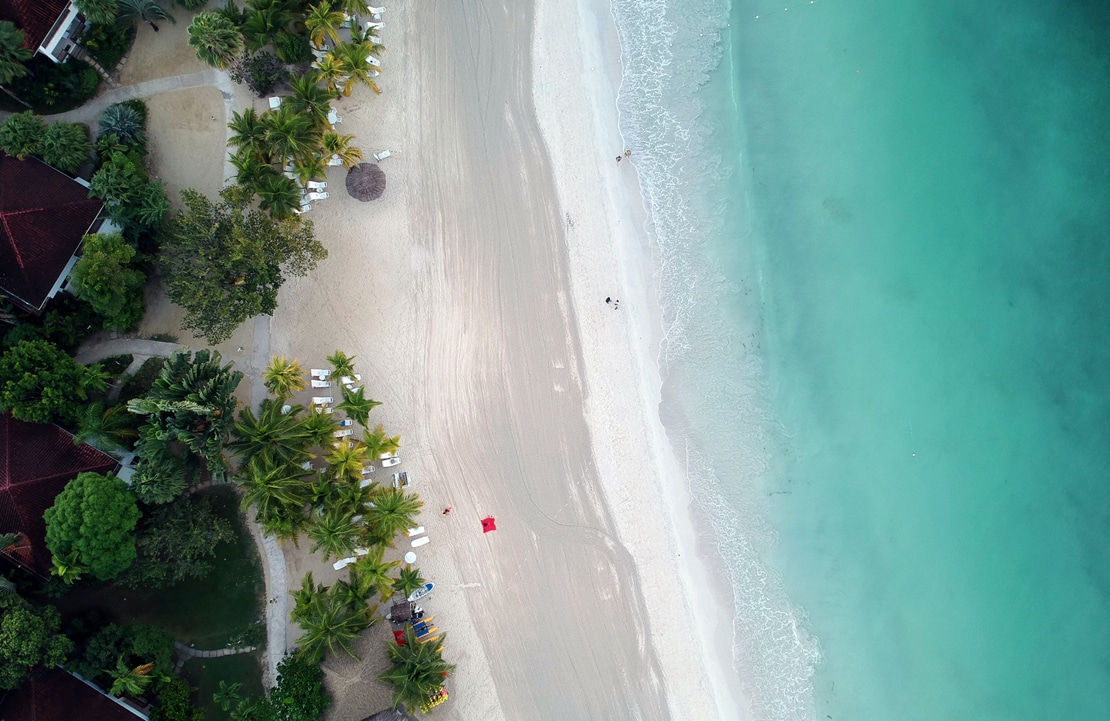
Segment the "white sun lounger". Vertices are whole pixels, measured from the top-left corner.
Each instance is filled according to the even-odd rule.
[[[364,556],[369,554],[369,549],[365,548],[355,548],[354,551],[357,556]]]
[[[327,186],[327,181],[311,181],[311,180],[306,183],[306,185],[309,189],[316,190],[324,190]]]
[[[380,61],[376,57],[370,56],[367,59],[367,63],[377,68],[381,67]]]
[[[324,379],[331,375],[332,371],[329,369],[314,369],[316,368],[310,370],[310,375],[315,378]]]
[[[360,482],[360,487],[364,488],[370,486],[373,482],[373,481],[369,479],[365,479]]]
[[[306,204],[294,209],[293,208],[293,212],[299,215],[312,210],[312,206],[307,204]]]
[[[339,430],[333,433],[334,437],[339,439],[347,437],[353,435],[353,429],[345,429]]]
[[[345,428],[353,426],[353,420],[349,419],[344,419],[339,421],[337,425],[342,428]]]
[[[418,536],[425,533],[425,527],[421,526],[416,527],[408,529],[405,533],[406,537],[411,537]]]
[[[368,7],[367,10],[371,15],[376,16],[380,16],[383,11],[384,13],[385,7]]]
[[[312,397],[312,402],[314,405],[323,406],[330,405],[333,401],[333,397]]]
[[[370,21],[365,24],[365,28],[367,32],[375,31],[384,28],[385,24],[381,22]]]
[[[328,164],[330,166],[338,166],[343,164],[342,161],[338,155],[333,155],[331,159],[329,159]]]
[[[326,192],[314,192],[308,193],[305,197],[311,201],[317,201],[327,199],[330,195]]]
[[[343,122],[341,118],[334,109],[330,109],[327,118],[328,122],[333,125]]]
[[[379,161],[379,162],[391,156],[391,150],[384,150],[374,155],[375,160]]]
[[[411,547],[416,548],[427,544],[430,542],[430,538],[427,536],[423,536],[412,541]]]
[[[311,388],[324,388],[331,387],[331,383],[326,380],[311,380]]]
[[[341,377],[340,382],[345,385],[353,384],[356,381],[361,381],[361,374],[355,374],[353,378],[350,376],[345,376]]]
[[[269,105],[270,109],[277,109],[281,106],[282,102],[282,97],[273,96],[268,98]]]
[[[357,557],[350,557],[348,558],[340,559],[333,564],[333,568],[336,570],[341,570],[352,563],[357,561]]]

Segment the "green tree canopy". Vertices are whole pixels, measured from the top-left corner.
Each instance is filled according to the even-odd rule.
[[[237,26],[224,14],[214,11],[201,13],[195,16],[188,29],[188,43],[196,52],[200,60],[214,67],[226,70],[243,49],[243,39]]]
[[[47,127],[42,117],[29,110],[8,116],[0,126],[0,150],[10,155],[23,160],[32,155],[38,154],[41,142],[46,132]]]
[[[129,670],[143,664],[153,663],[151,674],[163,677],[174,672],[173,656],[175,639],[168,631],[152,624],[130,624],[123,626],[108,624],[97,631],[86,643],[79,658],[73,664],[75,672],[105,687],[113,677],[111,673],[122,659],[125,668]]]
[[[319,721],[330,705],[330,699],[324,687],[324,672],[318,665],[298,655],[285,657],[278,667],[277,686],[268,692],[268,697],[261,699],[250,699],[242,701],[231,716],[238,721]]]
[[[119,8],[116,0],[75,0],[75,4],[88,21],[96,25],[107,25],[114,22]]]
[[[0,593],[0,689],[7,690],[18,688],[25,682],[34,668],[41,666],[49,667],[64,662],[67,656],[73,649],[73,642],[60,632],[61,617],[57,609],[51,606],[35,606],[13,593]]]
[[[27,421],[43,423],[58,420],[71,423],[79,416],[89,392],[107,389],[104,377],[99,365],[85,366],[80,365],[55,345],[45,340],[20,341],[0,356],[0,412],[10,411],[14,417]]]
[[[185,309],[184,328],[198,333],[214,344],[227,339],[238,325],[249,318],[261,314],[272,314],[276,308],[278,292],[287,275],[304,276],[327,256],[327,251],[314,237],[312,224],[296,218],[278,221],[260,211],[247,209],[249,198],[232,188],[221,192],[221,202],[214,203],[198,192],[190,189],[181,191],[187,210],[175,216],[168,225],[162,244],[162,266],[169,298]]]
[[[0,85],[8,85],[15,79],[25,76],[28,72],[23,63],[31,59],[34,54],[33,50],[24,46],[25,34],[22,30],[17,29],[13,23],[8,21],[0,21]]]
[[[211,570],[217,544],[234,539],[235,531],[229,522],[215,513],[209,500],[193,496],[179,499],[169,505],[156,509],[143,519],[137,542],[138,558],[123,577],[123,582],[132,587],[162,588],[190,578],[204,578]]]
[[[88,302],[104,318],[107,325],[122,331],[129,330],[141,320],[144,311],[143,302],[143,290],[146,278],[145,274],[131,265],[137,251],[127,243],[120,233],[85,235],[80,261],[74,267],[72,281],[78,297]]]
[[[135,497],[123,481],[111,474],[81,473],[57,496],[53,506],[44,513],[47,528],[46,544],[53,555],[64,558],[76,557],[77,561],[99,580],[111,580],[129,567],[136,557],[134,531],[140,516]]]
[[[163,684],[159,690],[157,705],[150,711],[150,721],[205,721],[205,715],[203,711],[192,706],[190,699],[190,686],[183,680],[174,678]]]
[[[405,627],[405,645],[393,643],[388,644],[388,654],[392,667],[377,678],[394,686],[394,707],[404,704],[410,708],[419,708],[443,687],[445,676],[455,669],[455,666],[444,661],[441,655],[446,634],[435,640],[417,641],[412,626]]]

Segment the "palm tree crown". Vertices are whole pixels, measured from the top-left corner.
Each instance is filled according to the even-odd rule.
[[[289,361],[285,355],[273,357],[262,375],[267,390],[281,400],[291,397],[295,393],[305,390],[306,386],[303,368],[297,359]]]
[[[445,676],[454,670],[455,666],[444,661],[442,655],[446,634],[434,640],[418,641],[411,625],[405,627],[405,642],[402,646],[395,643],[388,644],[388,653],[392,668],[381,674],[378,679],[394,685],[394,707],[404,704],[410,708],[418,708],[442,689]]]
[[[210,65],[225,70],[242,50],[243,43],[241,34],[235,24],[224,15],[215,11],[201,13],[195,16],[188,29],[188,45],[196,50],[198,58]]]

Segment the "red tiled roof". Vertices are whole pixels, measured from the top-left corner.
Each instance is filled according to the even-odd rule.
[[[51,557],[45,545],[45,524],[43,515],[68,482],[82,472],[108,473],[116,469],[118,462],[90,445],[74,446],[72,435],[55,425],[22,422],[7,414],[0,414],[0,533],[22,533],[26,542],[15,545],[9,555],[43,574],[50,573]]]
[[[0,152],[0,290],[22,306],[34,311],[41,310],[49,294],[102,207],[102,201],[89,197],[87,188],[35,158],[21,161]]]
[[[0,721],[138,721],[140,717],[62,669],[52,668],[36,671],[29,682],[17,690],[9,691],[0,702]]]
[[[23,30],[26,36],[25,46],[37,50],[60,16],[69,5],[69,0],[0,0],[0,20],[9,20],[18,28]]]

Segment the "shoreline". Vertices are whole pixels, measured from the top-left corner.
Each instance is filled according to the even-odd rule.
[[[623,162],[609,161],[608,146],[624,150],[617,97],[623,78],[616,19],[609,0],[579,0],[568,5],[578,17],[559,17],[562,8],[538,8],[533,45],[536,60],[533,95],[540,127],[551,158],[561,206],[571,226],[569,209],[592,201],[593,237],[609,239],[576,245],[568,228],[570,279],[584,362],[587,418],[602,486],[623,543],[630,551],[639,570],[655,644],[668,678],[668,704],[673,718],[683,718],[694,709],[697,718],[709,718],[700,703],[703,693],[710,692],[718,719],[751,719],[750,703],[742,694],[732,663],[733,619],[731,589],[710,572],[723,563],[704,542],[712,539],[712,531],[697,532],[698,522],[686,479],[659,415],[662,393],[659,360],[664,318],[657,296],[658,254],[633,155]],[[624,327],[618,354],[632,360],[630,378],[611,388],[620,370],[601,349],[612,342],[611,328],[581,318],[596,315],[597,300],[607,291],[598,283],[601,267],[617,275],[625,299],[617,316]],[[559,35],[577,27],[581,63],[594,67],[570,68],[568,79],[580,72],[582,81],[553,92],[541,72],[545,54],[560,58],[558,48],[574,44]],[[608,393],[629,391],[640,400],[644,437],[635,438],[607,432],[621,424]],[[633,477],[620,459],[621,451],[649,453],[650,463]],[[566,119],[589,104],[588,118],[576,117],[577,122],[592,120],[596,137],[592,145]],[[667,594],[662,576],[672,573],[681,579],[682,597],[679,601]],[[665,543],[645,532],[645,518],[660,522],[668,537]],[[696,626],[698,642],[692,645],[678,622],[684,613]],[[644,477],[653,479],[658,503],[634,486]],[[604,191],[590,199],[577,191],[596,180]],[[587,171],[567,158],[587,161]],[[578,95],[579,105],[558,94]],[[692,664],[690,654],[695,653],[700,663]],[[683,555],[695,563],[680,562]]]

